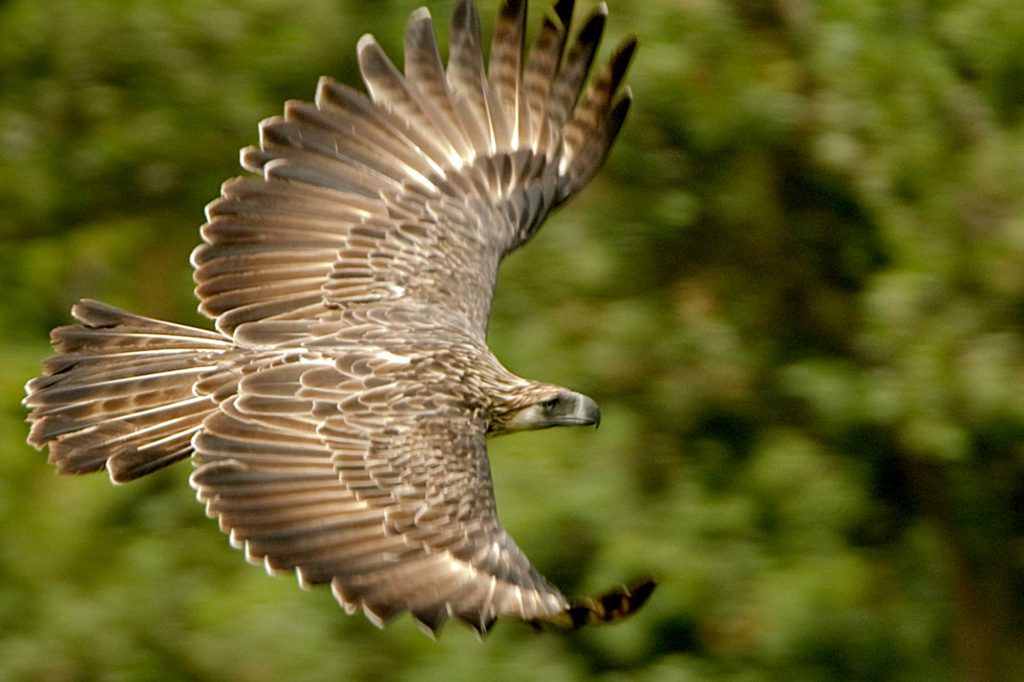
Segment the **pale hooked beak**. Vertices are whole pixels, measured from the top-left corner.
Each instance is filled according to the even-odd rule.
[[[588,396],[580,394],[575,394],[575,406],[572,412],[556,418],[558,425],[577,425],[598,427],[600,423],[601,417],[600,409],[597,403]]]

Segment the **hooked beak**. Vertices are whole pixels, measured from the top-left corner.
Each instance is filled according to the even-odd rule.
[[[570,413],[563,416],[558,419],[559,425],[570,425],[593,426],[596,428],[600,425],[601,415],[599,407],[595,401],[589,397],[581,394],[577,394],[575,409]]]

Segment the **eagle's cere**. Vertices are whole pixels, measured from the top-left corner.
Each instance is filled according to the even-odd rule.
[[[597,425],[601,415],[594,400],[564,388],[519,378],[503,367],[485,344],[487,322],[500,260],[533,236],[548,213],[583,187],[600,167],[625,118],[631,95],[619,87],[636,42],[629,39],[585,86],[607,14],[603,5],[590,15],[567,48],[573,2],[558,0],[527,51],[525,0],[505,0],[497,22],[485,71],[477,9],[471,0],[460,0],[454,11],[447,68],[443,67],[428,10],[413,12],[406,31],[404,74],[369,35],[358,41],[358,59],[368,95],[327,78],[320,80],[314,102],[289,101],[282,115],[260,123],[260,146],[243,150],[242,165],[254,174],[227,181],[211,205],[192,259],[200,309],[216,322],[213,332],[146,318],[86,299],[73,308],[78,324],[53,331],[56,354],[27,388],[33,446],[49,448],[49,459],[62,474],[107,470],[114,482],[126,482],[190,456],[196,467],[191,479],[199,498],[250,561],[297,574],[302,585],[328,584],[347,611],[361,610],[378,625],[406,610],[432,633],[451,615],[483,631],[499,616],[571,626],[621,617],[641,605],[654,586],[650,581],[591,600],[571,602],[536,571],[497,520],[486,450],[486,436],[561,425]]]

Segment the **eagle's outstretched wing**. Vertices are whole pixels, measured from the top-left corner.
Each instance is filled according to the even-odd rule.
[[[525,0],[505,0],[498,20],[485,75],[478,14],[472,0],[460,0],[453,14],[448,67],[444,71],[427,9],[414,11],[405,34],[405,75],[391,63],[371,35],[359,41],[359,63],[370,97],[324,77],[313,102],[288,101],[283,115],[262,122],[260,147],[243,150],[243,167],[262,176],[237,178],[224,184],[221,197],[208,206],[202,244],[192,253],[201,311],[215,318],[218,329],[245,345],[276,343],[308,333],[302,323],[328,320],[351,305],[399,300],[427,304],[480,340],[484,338],[497,269],[502,256],[530,238],[548,212],[584,185],[600,166],[625,117],[631,96],[615,96],[636,42],[626,42],[581,97],[607,15],[603,4],[587,19],[571,49],[564,50],[574,2],[558,0],[554,15],[546,18],[528,54],[524,54]]]
[[[449,615],[458,617],[484,631],[496,617],[509,616],[530,620],[549,620],[569,611],[568,601],[534,569],[496,518],[483,429],[469,419],[455,397],[425,390],[412,382],[386,382],[390,362],[371,353],[353,352],[338,362],[310,356],[245,376],[234,396],[206,421],[194,444],[200,466],[192,477],[199,496],[250,559],[276,571],[296,571],[302,584],[330,583],[339,601],[352,611],[360,606],[377,625],[408,609],[420,623],[435,631]]]

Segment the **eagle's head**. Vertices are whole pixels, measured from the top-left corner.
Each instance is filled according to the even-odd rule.
[[[488,431],[488,435],[500,435],[519,431],[543,429],[558,426],[598,426],[600,422],[600,410],[596,402],[588,396],[557,386],[546,384],[533,384],[511,396],[496,407],[492,414]]]

